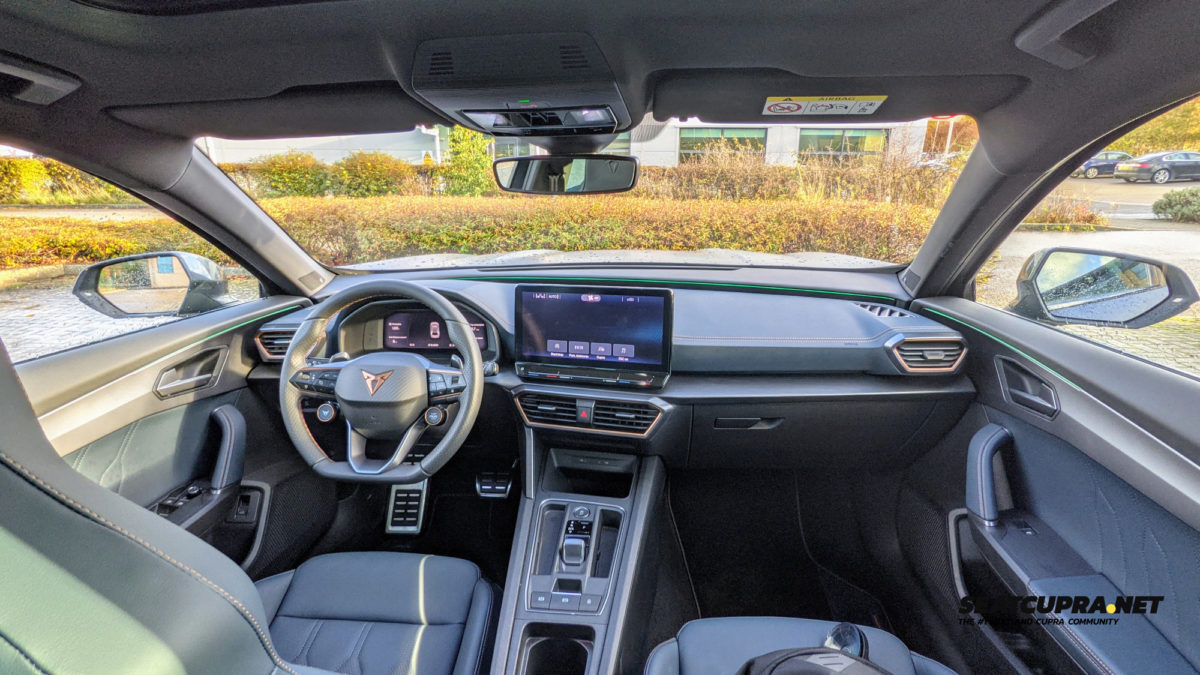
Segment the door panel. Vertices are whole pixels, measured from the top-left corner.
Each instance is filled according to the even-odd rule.
[[[48,438],[67,463],[85,476],[203,538],[243,565],[269,566],[298,557],[327,529],[333,502],[332,486],[308,486],[310,474],[279,426],[278,413],[247,385],[250,370],[261,366],[252,340],[257,327],[271,318],[308,304],[306,300],[282,297],[243,303],[23,363],[16,368]],[[302,486],[314,522],[296,525],[285,511],[296,508],[295,486]]]
[[[153,414],[244,387],[246,375],[255,364],[246,345],[252,333],[249,326],[299,306],[305,302],[293,298],[272,298],[241,304],[22,363],[16,368],[44,431],[60,455],[66,455]],[[177,375],[190,376],[198,357],[221,347],[224,352],[214,366],[214,376],[197,389],[179,388],[175,391],[155,392]]]
[[[960,328],[970,343],[970,371],[986,421],[977,424],[989,441],[999,438],[992,424],[1007,430],[1010,439],[999,449],[1000,463],[968,461],[966,483],[993,492],[1000,510],[992,524],[979,510],[986,501],[963,495],[971,513],[968,549],[976,546],[996,576],[1016,595],[1105,597],[1111,603],[1119,596],[1162,596],[1157,612],[1113,614],[1117,624],[1071,623],[1071,619],[1106,617],[1108,611],[1092,614],[1060,611],[1064,623],[1043,625],[1060,648],[1085,672],[1193,672],[1200,667],[1200,646],[1190,637],[1200,633],[1200,578],[1194,573],[1200,549],[1200,425],[1194,410],[1200,395],[1199,381],[998,310],[961,299],[940,298],[915,302],[916,310]]]
[[[64,456],[64,460],[79,472],[141,506],[150,506],[172,489],[212,472],[219,432],[210,419],[212,411],[220,405],[235,404],[243,390],[235,390],[176,407],[141,418],[123,428],[94,441]]]

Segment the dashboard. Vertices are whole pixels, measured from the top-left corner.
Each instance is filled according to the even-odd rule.
[[[563,284],[550,282],[437,279],[422,281],[451,300],[466,316],[485,361],[485,418],[515,414],[522,425],[572,447],[588,447],[585,443],[627,443],[630,450],[660,455],[673,464],[691,466],[818,466],[830,461],[871,466],[891,458],[898,460],[924,436],[945,432],[943,420],[956,420],[975,392],[962,370],[968,345],[958,331],[879,297],[817,297],[808,294],[625,284]],[[346,309],[331,323],[323,357],[349,357],[385,350],[413,351],[445,365],[456,356],[439,317],[414,301],[384,297]],[[301,309],[261,325],[257,341],[263,362],[282,360],[288,340],[310,310]]]

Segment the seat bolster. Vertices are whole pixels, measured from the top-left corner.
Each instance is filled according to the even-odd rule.
[[[679,653],[678,642],[673,638],[660,644],[652,651],[646,664],[645,675],[680,675]]]
[[[291,570],[259,580],[255,584],[263,603],[268,623],[273,622],[293,579],[295,570]]]
[[[954,671],[948,667],[932,659],[913,653],[912,656],[913,664],[916,675],[956,675]]]
[[[464,624],[461,643],[453,675],[474,675],[487,672],[490,665],[494,628],[499,605],[494,601],[498,595],[493,585],[485,580],[481,579],[476,582],[472,597],[470,609]]]

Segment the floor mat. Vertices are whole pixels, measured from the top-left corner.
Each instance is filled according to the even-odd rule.
[[[817,567],[804,550],[796,508],[792,473],[784,471],[762,472],[705,472],[688,471],[671,474],[671,501],[702,616],[781,616],[826,619],[833,617]]]

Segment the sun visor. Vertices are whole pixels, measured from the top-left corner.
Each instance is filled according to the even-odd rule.
[[[408,131],[419,125],[445,124],[446,120],[413,99],[394,82],[380,82],[291,88],[273,96],[263,98],[114,107],[107,110],[115,118],[141,128],[166,134],[190,138],[209,136],[233,139],[258,139]]]
[[[996,106],[1020,91],[1027,84],[1024,78],[1010,75],[859,77],[849,78],[807,77],[776,69],[716,69],[708,70],[667,71],[659,74],[654,90],[653,113],[656,120],[697,118],[708,123],[887,122],[904,122],[936,115],[959,114],[977,115]]]
[[[632,119],[605,58],[590,36],[580,33],[550,33],[443,39],[422,42],[415,54],[412,79],[414,92],[463,126],[499,136],[550,137],[579,137],[608,134],[629,128]]]

